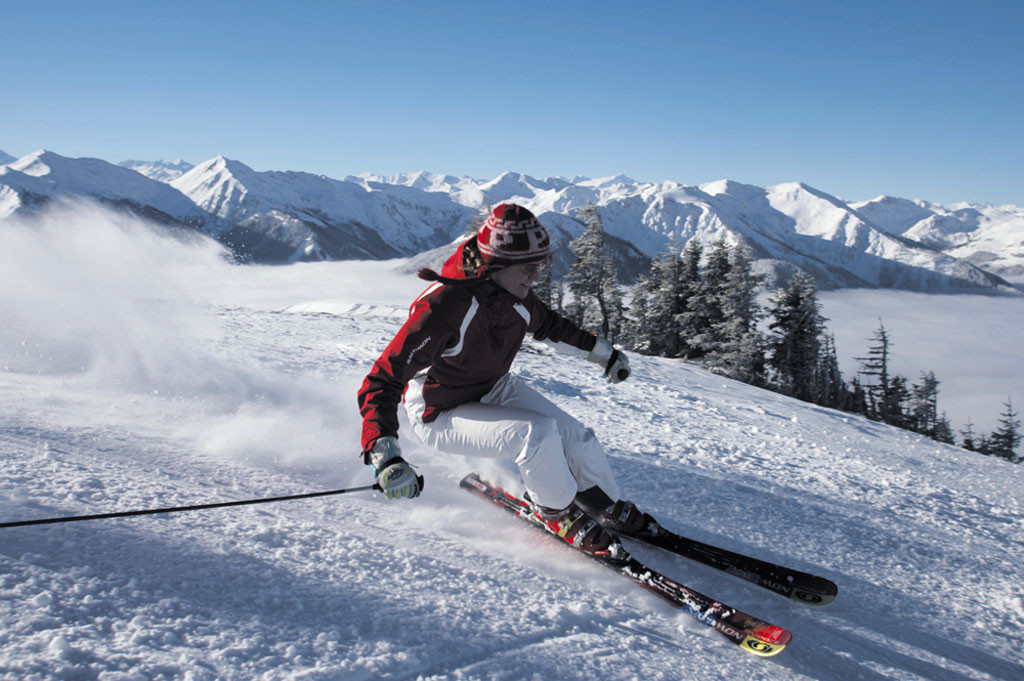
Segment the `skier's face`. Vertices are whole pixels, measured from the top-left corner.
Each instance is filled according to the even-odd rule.
[[[494,272],[490,276],[491,280],[498,286],[520,299],[524,299],[532,286],[539,282],[545,263],[541,262],[522,265],[515,265],[503,268]]]

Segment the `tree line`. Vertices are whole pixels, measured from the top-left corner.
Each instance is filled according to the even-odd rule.
[[[1008,398],[995,431],[987,435],[977,434],[969,420],[957,441],[948,417],[938,409],[939,381],[931,370],[923,373],[913,384],[890,370],[893,340],[881,320],[860,363],[858,372],[849,382],[840,371],[834,336],[828,332],[813,277],[798,271],[787,284],[769,296],[767,307],[759,302],[757,293],[763,281],[753,270],[751,253],[743,244],[731,246],[722,239],[706,247],[693,238],[684,247],[672,243],[634,287],[627,304],[610,252],[606,245],[602,220],[597,208],[591,204],[578,212],[585,231],[568,245],[575,259],[563,281],[552,281],[551,267],[535,291],[546,303],[580,325],[593,330],[630,349],[643,354],[697,360],[714,372],[805,401],[865,416],[870,419],[920,433],[938,441],[1019,463],[1024,460],[1017,452],[1021,439],[1019,415]]]

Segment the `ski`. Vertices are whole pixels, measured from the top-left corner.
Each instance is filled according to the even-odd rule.
[[[720,570],[802,604],[813,605],[823,605],[832,601],[838,593],[837,585],[832,581],[812,574],[789,568],[690,539],[666,529],[652,519],[649,524],[650,531],[630,537]]]
[[[661,597],[674,606],[686,610],[698,621],[716,631],[727,640],[749,653],[763,657],[774,656],[783,650],[793,637],[788,630],[771,624],[710,598],[655,571],[630,555],[616,538],[606,555],[584,554],[611,568]],[[461,487],[526,521],[546,535],[557,540],[530,511],[530,504],[498,487],[485,482],[474,472],[462,478]],[[563,546],[572,549],[571,545],[560,541]]]

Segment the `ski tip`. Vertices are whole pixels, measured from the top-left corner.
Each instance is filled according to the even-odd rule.
[[[832,582],[823,578],[816,578],[815,584],[807,584],[794,587],[790,597],[793,600],[806,605],[820,606],[830,603],[836,598],[838,591],[837,586]]]
[[[773,625],[768,625],[752,631],[740,642],[740,647],[750,653],[760,657],[770,657],[779,654],[791,641],[792,635],[787,629]]]
[[[823,594],[806,591],[794,590],[791,599],[805,605],[820,606],[830,603],[836,598],[835,594]]]

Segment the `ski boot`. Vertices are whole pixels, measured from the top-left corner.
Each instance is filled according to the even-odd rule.
[[[588,512],[606,529],[613,533],[642,539],[656,536],[662,528],[649,514],[641,512],[633,502],[622,500],[614,501],[597,486],[576,494],[575,503]]]
[[[563,509],[551,509],[531,502],[533,519],[549,532],[559,537],[575,548],[590,554],[607,557],[614,552],[612,548],[619,543],[603,526],[588,514],[574,502]]]

